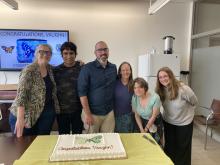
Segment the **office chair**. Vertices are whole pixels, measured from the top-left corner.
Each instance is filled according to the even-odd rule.
[[[211,138],[212,136],[212,132],[213,128],[219,125],[220,123],[220,100],[214,99],[213,100],[210,108],[202,107],[209,110],[210,110],[210,112],[208,116],[206,118],[206,124],[205,139],[204,149],[206,150],[207,143],[207,139],[208,127],[212,128],[211,129]]]

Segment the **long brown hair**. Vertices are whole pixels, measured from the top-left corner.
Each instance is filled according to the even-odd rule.
[[[169,87],[168,85],[168,90],[170,93],[170,94],[168,98],[169,100],[173,100],[177,98],[178,94],[178,92],[180,85],[180,81],[177,80],[174,75],[171,69],[167,67],[163,67],[159,69],[157,73],[157,80],[155,92],[156,91],[160,97],[161,101],[164,102],[166,98],[165,94],[165,90],[164,86],[160,83],[159,78],[159,74],[161,71],[166,72],[169,78],[170,82]]]
[[[131,73],[129,77],[128,85],[126,86],[128,86],[128,90],[131,91],[133,91],[133,86],[132,88],[133,82],[133,77],[132,68],[130,64],[131,63],[126,62],[122,62],[119,67],[117,77],[120,81],[122,77],[121,73],[121,69],[124,64],[127,64],[130,68]]]

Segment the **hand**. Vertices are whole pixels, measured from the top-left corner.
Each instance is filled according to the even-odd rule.
[[[87,125],[93,125],[94,123],[94,119],[91,113],[87,114],[85,114],[85,121]]]
[[[15,126],[15,130],[13,131],[17,134],[16,135],[18,138],[22,136],[23,134],[23,130],[25,126],[24,119],[17,119]]]
[[[82,60],[78,60],[78,61],[80,64],[80,66],[83,66],[85,64]]]
[[[144,130],[147,134],[149,131],[149,130],[146,126]]]
[[[143,129],[140,129],[141,134],[142,133],[146,133],[145,129],[141,128]]]

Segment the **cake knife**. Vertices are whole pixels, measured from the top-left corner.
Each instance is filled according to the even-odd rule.
[[[155,141],[151,139],[145,135],[143,135],[143,138],[147,139],[149,142],[155,145],[156,145]]]

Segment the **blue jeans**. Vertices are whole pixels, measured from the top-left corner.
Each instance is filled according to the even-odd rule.
[[[23,136],[34,135],[49,135],[51,131],[55,118],[56,115],[55,112],[54,108],[51,104],[50,106],[46,106],[42,112],[36,123],[30,128],[24,128],[23,132]],[[11,113],[10,112],[9,118],[9,122],[11,129],[12,133],[15,134],[14,132],[15,128],[16,120],[17,120],[16,116],[15,116]]]
[[[122,133],[130,133],[134,132],[134,116],[133,112],[131,112],[129,113],[118,116],[115,116],[115,132]]]

